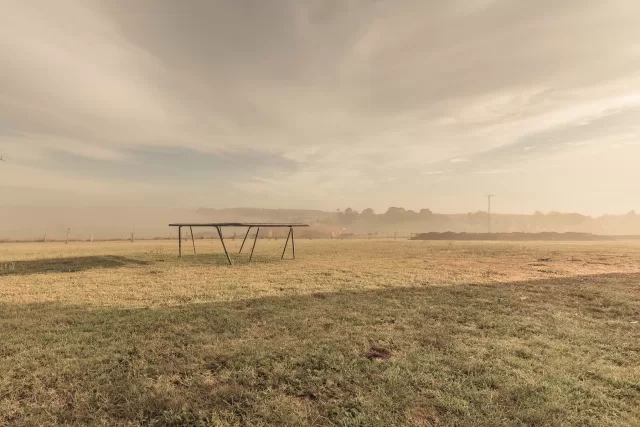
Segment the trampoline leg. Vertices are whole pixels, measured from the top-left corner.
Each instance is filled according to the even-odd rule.
[[[182,257],[182,246],[181,229],[182,227],[179,226],[178,228],[179,244],[179,257]]]
[[[191,237],[193,246],[194,254],[194,256],[197,256],[196,250],[194,237],[192,228],[190,225],[189,229],[190,228]]]
[[[295,259],[295,244],[294,235],[294,231],[293,227],[290,228],[291,232],[292,250],[293,259]]]
[[[256,235],[255,237],[253,246],[251,252],[249,260],[249,264],[251,262],[254,251],[258,237],[259,232],[260,228],[261,227],[257,227]]]
[[[241,253],[247,238],[250,231],[252,227],[250,226],[247,231],[242,243],[239,253]]]
[[[218,234],[224,250],[226,256],[228,261],[229,265],[232,265],[232,263],[226,248],[221,231],[220,227],[216,227]]]
[[[289,239],[291,235],[291,227],[290,229],[285,244],[281,258],[281,261],[284,257],[284,255],[286,251],[287,245],[288,245]]]

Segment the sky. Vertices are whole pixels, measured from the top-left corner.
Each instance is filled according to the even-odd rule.
[[[640,210],[640,4],[637,0],[511,0],[308,0],[189,0],[107,0],[0,0],[0,157],[0,206],[118,206],[307,208],[329,210],[370,207],[381,213],[390,205],[448,213],[486,210],[486,194],[493,193],[492,210],[507,213],[546,211],[579,212],[594,215]]]

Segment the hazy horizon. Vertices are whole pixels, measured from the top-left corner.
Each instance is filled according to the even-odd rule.
[[[9,208],[0,206],[0,242],[14,240],[25,240],[64,239],[67,229],[71,230],[70,238],[79,240],[100,239],[128,239],[133,231],[138,238],[166,238],[172,234],[175,238],[175,229],[168,227],[168,223],[257,222],[300,222],[310,224],[310,228],[302,233],[311,233],[317,238],[327,237],[331,233],[349,232],[364,235],[371,233],[391,234],[399,231],[406,236],[410,233],[449,232],[484,233],[488,231],[488,219],[486,211],[450,214],[428,211],[412,211],[397,207],[376,213],[347,210],[340,212],[330,211],[246,208],[222,209],[117,208],[113,207],[82,208],[64,207],[49,208],[19,207]],[[506,214],[493,211],[491,219],[492,232],[573,232],[606,235],[640,235],[640,214],[632,213],[614,216],[590,217],[572,213]],[[197,229],[198,233],[207,232],[211,237],[216,233],[211,229]],[[235,231],[226,229],[227,234]],[[244,229],[235,232],[244,233]]]
[[[215,210],[226,211],[241,210],[288,211],[304,211],[329,213],[343,212],[347,209],[353,209],[358,214],[367,209],[373,209],[376,215],[384,214],[388,209],[399,208],[418,213],[421,209],[428,209],[435,214],[448,215],[465,215],[470,213],[487,212],[487,201],[484,197],[484,205],[480,205],[477,209],[473,209],[466,211],[442,211],[425,206],[418,208],[414,208],[402,206],[388,206],[380,210],[369,207],[357,208],[350,206],[335,209],[313,208],[301,206],[285,207],[243,206],[180,206],[152,205],[123,205],[77,204],[73,205],[65,204],[58,204],[40,205],[36,203],[30,204],[0,204],[0,209],[63,209],[74,210],[97,209],[134,209],[147,210],[152,213],[154,209],[169,210]],[[495,199],[492,198],[492,214],[499,215],[518,215],[529,216],[537,213],[548,214],[556,213],[565,215],[576,214],[591,218],[596,218],[610,216],[620,216],[630,214],[640,214],[634,209],[617,212],[606,212],[598,214],[592,214],[583,212],[569,211],[547,210],[536,209],[530,212],[496,210]]]
[[[0,183],[0,206],[78,206],[192,208],[249,206],[267,208],[386,210],[390,206],[452,214],[486,210],[486,193],[497,194],[491,205],[494,212],[530,214],[537,211],[576,212],[593,216],[640,211],[640,45],[640,3],[633,0],[542,2],[495,0],[458,0],[438,2],[382,0],[328,1],[174,1],[170,0],[0,1],[4,14],[0,21]]]

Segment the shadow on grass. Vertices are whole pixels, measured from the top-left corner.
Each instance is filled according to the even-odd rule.
[[[99,268],[120,268],[133,265],[141,266],[159,262],[165,262],[182,263],[188,265],[230,266],[224,253],[203,253],[196,256],[189,254],[180,257],[172,255],[158,254],[149,254],[145,255],[139,254],[140,258],[146,257],[149,259],[142,259],[130,257],[111,255],[100,256],[70,257],[43,259],[11,261],[0,262],[0,277],[7,276],[19,276],[35,274],[60,273],[70,273]],[[251,264],[268,264],[276,262],[286,262],[286,259],[282,261],[278,257],[260,254],[251,260]],[[230,254],[233,265],[249,265],[249,256],[245,254]]]
[[[611,274],[526,282],[440,287],[422,287],[270,297],[230,302],[203,303],[156,309],[96,308],[55,304],[0,304],[0,370],[4,373],[1,379],[0,424],[15,425],[61,424],[162,425],[445,425],[474,426],[551,425],[639,425],[640,417],[635,404],[640,398],[640,378],[635,367],[640,330],[633,323],[640,315],[640,274]],[[366,357],[374,351],[386,355],[383,359]]]
[[[193,253],[187,254],[181,257],[169,258],[186,264],[199,265],[230,266],[224,253],[210,253],[202,252],[194,256]],[[287,259],[281,260],[279,256],[272,254],[254,254],[253,258],[249,262],[249,254],[241,253],[243,254],[231,253],[229,255],[233,265],[266,264],[270,264],[278,262],[296,261]]]
[[[150,262],[122,256],[87,256],[85,257],[70,257],[32,260],[0,262],[0,277],[7,276],[55,273],[66,273],[83,271],[98,268],[118,268],[130,265],[146,265]]]

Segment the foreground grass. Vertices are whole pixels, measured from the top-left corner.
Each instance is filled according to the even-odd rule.
[[[265,243],[257,264],[226,268],[219,257],[207,256],[177,260],[168,247],[150,243],[85,245],[10,245],[0,256],[0,400],[0,424],[13,425],[369,425],[464,426],[536,425],[640,426],[640,254],[638,246],[586,245],[424,244],[420,242],[312,242],[300,242],[300,259],[294,262],[272,262],[277,243]]]

